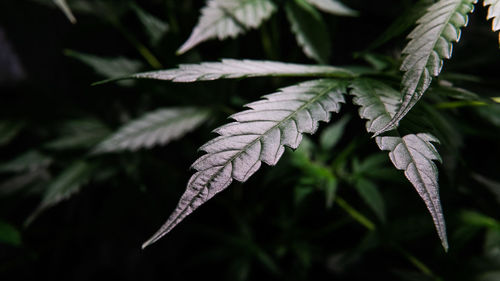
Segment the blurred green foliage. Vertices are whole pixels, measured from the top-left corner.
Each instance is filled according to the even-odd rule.
[[[0,1],[0,222],[0,280],[50,279],[55,280],[88,280],[98,278],[112,278],[122,280],[185,280],[205,278],[220,280],[500,280],[500,163],[500,105],[490,103],[488,98],[500,96],[497,38],[485,20],[486,10],[479,5],[441,78],[434,83],[426,100],[431,108],[425,115],[437,110],[448,114],[432,116],[435,124],[441,124],[442,144],[439,149],[444,161],[440,168],[441,199],[448,226],[450,249],[447,254],[442,249],[425,206],[402,174],[393,168],[385,153],[381,153],[365,131],[363,121],[355,118],[357,107],[349,105],[342,109],[343,115],[322,126],[316,135],[306,138],[295,154],[288,150],[278,166],[265,168],[244,184],[237,183],[201,208],[161,241],[145,250],[140,250],[141,243],[152,234],[174,207],[190,175],[188,168],[198,154],[196,149],[212,137],[209,131],[225,122],[227,115],[241,110],[242,105],[299,79],[285,78],[267,78],[182,85],[156,81],[128,81],[92,87],[93,82],[134,72],[173,67],[179,64],[230,58],[270,59],[298,63],[313,63],[296,42],[285,9],[280,9],[258,29],[253,29],[235,39],[206,41],[180,57],[175,54],[195,26],[204,1],[184,0],[111,1],[89,0],[67,1],[77,21],[72,25],[52,1]],[[381,76],[397,88],[400,53],[408,33],[417,14],[429,1],[378,1],[354,0],[344,2],[360,13],[358,17],[340,17],[316,11],[331,38],[322,60],[331,65],[357,65],[351,69]],[[176,106],[198,106],[212,109],[211,118],[181,140],[136,151],[122,151],[98,155],[90,153],[95,146],[126,124],[154,110]],[[274,4],[280,7],[305,3],[278,1]]]

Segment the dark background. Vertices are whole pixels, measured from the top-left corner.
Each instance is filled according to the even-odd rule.
[[[449,155],[439,167],[442,202],[448,225],[450,248],[448,254],[443,251],[424,204],[402,174],[395,172],[393,180],[376,180],[386,203],[387,221],[382,224],[347,183],[340,183],[338,194],[376,224],[376,230],[368,231],[337,206],[325,207],[325,195],[316,189],[300,203],[295,203],[294,190],[303,172],[294,165],[290,150],[275,168],[264,167],[245,184],[236,183],[202,207],[157,243],[144,250],[139,247],[162,224],[177,202],[192,172],[188,168],[199,154],[197,148],[212,137],[211,130],[225,123],[227,112],[217,111],[211,121],[181,140],[162,147],[90,158],[105,176],[92,179],[77,194],[44,212],[28,227],[22,225],[38,204],[44,184],[30,192],[21,192],[0,196],[0,220],[8,223],[17,230],[21,238],[19,243],[0,242],[0,280],[89,280],[100,278],[127,280],[185,280],[205,278],[223,280],[500,280],[500,236],[498,183],[480,184],[477,175],[499,182],[499,130],[493,113],[482,114],[473,107],[452,109],[463,144],[457,154]],[[31,1],[0,1],[0,8],[0,104],[0,120],[21,121],[23,128],[8,145],[0,146],[0,162],[5,162],[30,149],[40,150],[52,158],[48,179],[53,178],[74,161],[85,158],[90,146],[53,151],[43,145],[64,135],[59,128],[65,121],[86,118],[97,119],[113,131],[124,122],[157,108],[182,105],[225,106],[236,112],[245,103],[299,80],[267,78],[237,81],[203,82],[190,85],[155,81],[139,81],[129,88],[114,84],[91,87],[90,83],[103,79],[91,68],[63,54],[66,49],[107,57],[120,56],[142,61],[144,70],[152,70],[110,18],[116,17],[124,29],[146,45],[167,69],[180,63],[210,61],[225,58],[268,59],[300,63],[314,63],[303,55],[289,29],[284,12],[281,8],[262,28],[223,42],[215,40],[203,43],[185,55],[175,56],[175,50],[186,40],[197,21],[203,1],[150,0],[136,2],[143,9],[170,24],[170,29],[158,46],[150,46],[137,18],[119,1],[109,1],[111,13],[75,13],[79,23],[72,25],[56,7]],[[332,65],[368,64],[352,55],[364,51],[413,1],[361,1],[345,1],[361,13],[359,18],[346,18],[322,14],[332,35]],[[454,82],[484,96],[499,96],[499,52],[495,34],[489,30],[491,22],[485,22],[486,10],[479,5],[454,52],[452,60],[446,61],[443,75],[458,73],[480,78],[479,82],[458,81]],[[365,158],[378,152],[375,144],[365,132],[363,121],[352,118],[335,152],[341,151],[353,141],[361,142],[347,161]],[[398,60],[407,32],[372,51]],[[355,117],[357,108],[347,104],[340,114]],[[271,34],[272,50],[262,46],[263,33]],[[0,180],[5,183],[11,175],[1,173]]]

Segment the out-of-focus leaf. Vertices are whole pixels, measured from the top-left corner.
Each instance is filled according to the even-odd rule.
[[[169,232],[180,222],[197,208],[214,196],[228,187],[234,179],[243,183],[260,168],[262,162],[274,166],[282,156],[286,146],[296,149],[301,142],[303,133],[313,134],[317,129],[319,121],[329,121],[331,112],[339,112],[340,104],[344,102],[344,94],[346,90],[346,82],[342,80],[328,79],[321,79],[308,81],[282,89],[277,93],[267,95],[261,100],[247,105],[250,109],[230,116],[237,122],[230,123],[215,130],[220,136],[203,145],[200,149],[208,153],[198,159],[191,167],[197,171],[188,182],[187,187],[176,208],[162,227],[147,241],[142,245],[145,247],[155,242]]]
[[[176,82],[210,81],[220,79],[230,79],[254,77],[335,77],[346,78],[356,76],[351,71],[340,67],[324,66],[297,64],[269,61],[245,60],[224,59],[220,62],[206,62],[198,64],[182,64],[176,69],[161,70],[134,74],[94,83],[96,85],[124,79],[145,79],[166,80]]]
[[[143,25],[149,37],[150,41],[152,45],[157,45],[162,38],[168,30],[168,24],[149,13],[141,8],[137,4],[132,4],[132,8]]]
[[[41,202],[34,212],[29,217],[26,221],[26,224],[30,224],[39,214],[48,208],[62,201],[67,199],[79,191],[81,187],[91,179],[96,167],[95,165],[82,161],[77,161],[62,171],[60,175],[56,177],[53,181],[48,184],[45,191]]]
[[[343,16],[357,16],[358,12],[346,6],[341,2],[337,0],[306,0],[306,1],[320,10],[329,13],[336,15]]]
[[[187,107],[185,108],[167,108],[148,113],[142,117],[125,125],[114,134],[103,141],[94,149],[94,153],[112,152],[126,150],[134,151],[143,148],[150,148],[157,145],[165,145],[171,141],[180,138],[200,125],[210,117],[210,111],[202,108]]]
[[[444,248],[448,250],[448,245],[444,218],[439,197],[438,170],[434,161],[441,161],[441,157],[432,143],[438,141],[434,136],[427,132],[410,133],[405,135],[400,134],[401,129],[404,129],[404,125],[393,131],[390,134],[376,137],[377,144],[381,150],[388,150],[391,161],[398,170],[404,170],[405,175],[415,188],[425,203],[433,219],[435,226]],[[396,113],[400,100],[400,93],[381,82],[369,79],[356,79],[351,84],[354,103],[361,106],[359,113],[360,117],[368,120],[366,126],[368,132],[377,132],[392,120],[392,116]],[[421,120],[426,119],[422,116],[415,117]]]
[[[97,74],[101,75],[106,78],[119,77],[123,76],[139,71],[144,65],[139,61],[126,58],[122,57],[111,58],[107,57],[101,57],[89,54],[82,53],[72,50],[65,50],[65,55],[76,59],[92,68]],[[118,84],[125,86],[130,86],[134,83],[131,81],[119,81]]]
[[[25,123],[21,122],[7,121],[0,121],[0,146],[6,145],[10,143],[19,133],[25,126]]]
[[[480,274],[477,278],[476,281],[496,281],[500,280],[500,271],[491,271]]]
[[[221,40],[231,37],[233,38],[245,32],[249,29],[257,28],[262,22],[270,17],[275,12],[276,8],[273,2],[269,0],[208,0],[207,4],[201,11],[202,14],[197,25],[193,30],[189,38],[178,50],[178,54],[183,54],[197,45],[202,42],[214,38]]]
[[[463,222],[463,223],[474,226],[483,227],[491,229],[500,229],[500,222],[493,218],[479,212],[470,210],[465,210],[467,211],[462,211],[460,215]]]
[[[44,184],[50,179],[50,175],[46,168],[28,171],[13,176],[9,178],[5,181],[0,184],[0,196],[8,196],[18,192],[23,192],[23,194],[39,193],[39,187]]]
[[[321,63],[327,63],[330,56],[331,45],[330,44],[330,36],[321,15],[309,4],[303,0],[292,0],[286,2],[285,10],[293,32],[299,45],[302,47],[304,53],[309,57]]]
[[[354,186],[357,191],[362,198],[370,208],[374,211],[376,215],[382,222],[386,222],[385,205],[384,200],[377,187],[374,183],[368,180],[363,178],[359,178],[354,182]]]
[[[500,182],[496,181],[495,181],[484,176],[476,173],[472,174],[472,176],[476,181],[480,183],[488,189],[495,197],[498,203],[500,204]]]
[[[53,0],[54,3],[58,6],[68,19],[71,23],[75,24],[77,21],[71,10],[66,1],[67,0]]]
[[[373,41],[367,49],[370,50],[374,49],[384,44],[394,38],[406,32],[409,28],[413,26],[418,19],[425,14],[426,10],[434,1],[432,0],[420,0],[412,6],[401,13],[382,34]]]
[[[484,0],[483,3],[484,6],[489,6],[488,11],[487,18],[488,20],[493,19],[492,24],[492,31],[496,31],[500,30],[500,1],[498,0]],[[500,33],[499,35],[499,48],[500,46]]]
[[[346,124],[348,123],[350,119],[350,115],[345,115],[347,116],[343,116],[340,120],[333,124],[328,126],[322,133],[320,136],[320,142],[321,148],[327,151],[331,150],[338,142],[342,136],[344,132]]]
[[[443,64],[443,59],[447,59],[451,58],[452,52],[452,42],[456,42],[460,39],[461,31],[460,29],[466,25],[468,21],[468,13],[472,12],[475,4],[478,0],[441,0],[429,7],[426,13],[416,22],[419,24],[408,36],[411,40],[404,49],[402,53],[406,55],[400,69],[405,72],[402,81],[402,86],[403,100],[398,110],[391,119],[384,127],[379,129],[375,134],[380,134],[396,127],[402,119],[419,100],[430,85],[433,76],[438,76],[441,71]]]
[[[3,29],[0,26],[0,85],[4,83],[10,83],[17,82],[24,79],[26,75],[20,59],[12,46],[5,33]],[[2,144],[3,134],[1,134],[1,129],[0,130],[0,145]],[[0,127],[1,128],[1,122]]]
[[[12,160],[6,163],[0,164],[0,172],[14,172],[31,171],[35,170],[49,166],[52,162],[51,158],[47,156],[42,154],[38,151],[34,150],[29,151],[24,153],[18,156]]]
[[[500,105],[492,104],[493,105],[482,106],[475,109],[481,117],[482,117],[487,120],[492,124],[498,127],[500,127]]]
[[[92,119],[79,119],[65,122],[60,129],[60,138],[56,139],[45,144],[44,147],[48,149],[57,150],[80,149],[85,149],[93,146],[109,135],[110,131],[107,127],[103,125],[100,121]]]
[[[4,221],[0,220],[0,243],[8,244],[14,246],[18,246],[22,244],[21,235],[18,229],[15,228],[15,227],[8,223]]]

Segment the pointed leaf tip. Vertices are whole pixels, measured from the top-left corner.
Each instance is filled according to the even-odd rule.
[[[245,105],[250,109],[237,113],[230,117],[236,121],[218,128],[214,131],[220,135],[199,148],[207,153],[199,158],[191,167],[197,171],[190,179],[184,192],[176,208],[164,224],[142,247],[146,247],[159,239],[170,231],[179,223],[196,209],[214,196],[228,187],[234,179],[243,183],[260,168],[262,162],[271,165],[275,165],[284,153],[285,146],[295,149],[299,146],[303,133],[313,134],[317,129],[319,121],[328,121],[332,112],[338,112],[344,100],[343,95],[346,91],[347,86],[345,80],[327,79],[319,79],[301,83],[282,89],[277,93],[266,95],[262,100]]]
[[[390,129],[391,127],[395,127],[420,99],[429,87],[433,78],[440,74],[443,64],[443,60],[451,58],[452,52],[452,42],[458,42],[460,38],[461,28],[467,25],[468,19],[468,14],[472,12],[475,4],[478,0],[440,0],[429,7],[426,13],[417,21],[418,25],[407,37],[411,39],[402,52],[405,56],[400,69],[405,72],[402,81],[402,87],[403,101],[399,109],[394,115],[386,127],[376,132],[379,134]]]

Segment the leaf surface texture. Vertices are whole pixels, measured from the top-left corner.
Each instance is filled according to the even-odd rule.
[[[336,77],[340,77],[345,78],[355,76],[352,72],[343,68],[329,66],[297,64],[269,61],[224,59],[220,62],[208,62],[197,64],[184,64],[175,69],[148,72],[135,74],[127,77],[117,78],[120,79],[134,78],[141,79],[146,79],[169,80],[175,82],[183,82],[206,81],[221,79],[230,79],[252,77],[266,77],[270,76],[281,77],[291,77],[296,76],[307,77],[311,76]]]
[[[291,25],[291,28],[295,36],[298,43],[302,48],[303,52],[309,57],[321,63],[326,63],[330,55],[331,46],[330,41],[330,36],[321,16],[313,7],[304,0],[297,0],[293,1],[288,1],[285,6],[287,17]]]
[[[474,8],[474,4],[478,0],[441,0],[429,7],[426,13],[417,21],[418,25],[407,37],[411,40],[402,51],[405,57],[401,66],[400,70],[406,72],[403,76],[402,83],[403,102],[398,110],[391,120],[387,125],[376,132],[378,134],[396,127],[401,120],[420,99],[431,83],[432,77],[438,76],[441,71],[443,64],[443,59],[447,59],[451,58],[452,52],[452,42],[458,42],[460,38],[461,32],[460,28],[466,26],[468,19],[468,13],[472,12]]]
[[[305,82],[282,89],[276,93],[264,96],[262,100],[245,105],[251,109],[230,116],[236,121],[218,128],[214,132],[220,135],[199,148],[207,153],[199,158],[191,167],[197,171],[188,182],[186,190],[174,211],[160,230],[144,243],[143,248],[154,242],[167,233],[188,215],[205,202],[229,186],[234,179],[240,182],[244,182],[261,167],[261,162],[271,165],[275,165],[283,154],[285,146],[295,149],[300,145],[303,133],[313,134],[317,129],[319,121],[329,121],[331,112],[338,112],[346,91],[346,82],[341,80],[325,79],[319,79]]]
[[[125,125],[114,134],[99,144],[94,151],[96,153],[110,152],[128,150],[135,151],[141,148],[150,148],[156,145],[164,145],[171,141],[179,138],[198,127],[202,123],[208,119],[209,115],[209,111],[205,109],[190,107],[185,108],[170,108],[157,110],[149,113],[140,118]]]
[[[427,132],[423,131],[416,133],[401,134],[401,132],[404,128],[404,123],[397,130],[393,130],[389,134],[381,136],[377,136],[375,140],[381,150],[389,151],[389,156],[394,166],[399,170],[403,170],[407,179],[409,180],[425,203],[432,216],[435,226],[444,248],[448,248],[445,223],[439,196],[438,174],[438,170],[434,161],[441,161],[441,158],[433,144],[439,142],[434,136]],[[368,120],[366,126],[368,133],[376,132],[387,124],[395,114],[400,102],[399,93],[385,84],[374,80],[366,79],[355,79],[351,85],[352,89],[351,94],[354,95],[353,102],[361,107],[359,111],[360,117]]]
[[[181,54],[186,52],[200,43],[207,40],[215,38],[222,40],[231,37],[233,38],[243,33],[248,29],[257,28],[261,23],[272,15],[276,8],[272,1],[268,0],[208,0],[207,5],[202,9],[199,21],[186,42],[181,46],[177,52]]]
[[[488,20],[493,19],[492,26],[492,30],[495,31],[499,31],[500,29],[500,1],[498,0],[484,0],[483,4],[485,5],[483,6],[489,6],[488,11],[487,18]],[[499,47],[500,45],[500,33],[499,35]]]

